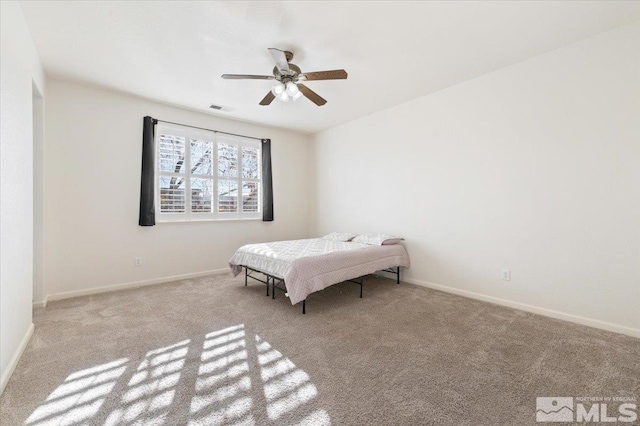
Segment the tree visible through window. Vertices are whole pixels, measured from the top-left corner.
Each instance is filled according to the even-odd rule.
[[[240,219],[259,218],[261,211],[261,173],[260,168],[261,144],[258,140],[210,132],[194,131],[188,128],[175,126],[170,127],[158,126],[156,142],[157,148],[156,165],[158,184],[156,210],[160,221],[212,219]]]

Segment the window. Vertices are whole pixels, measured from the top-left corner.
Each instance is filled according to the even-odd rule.
[[[176,125],[166,126],[159,125],[156,130],[156,207],[156,217],[159,222],[237,219],[261,219],[261,141],[253,139],[193,129]]]

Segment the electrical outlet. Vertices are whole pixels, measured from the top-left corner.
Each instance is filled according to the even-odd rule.
[[[142,258],[140,257],[135,257],[134,260],[134,264],[137,268],[138,267],[142,266]]]
[[[502,280],[506,281],[510,281],[511,279],[511,271],[508,269],[502,269]]]

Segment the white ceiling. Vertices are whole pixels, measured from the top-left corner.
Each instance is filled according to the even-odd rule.
[[[22,1],[21,5],[46,71],[49,75],[86,82],[172,104],[205,111],[210,103],[233,107],[235,111],[218,115],[312,133],[444,88],[632,21],[640,19],[640,2],[630,1],[420,2],[150,2]],[[222,73],[270,74],[274,65],[267,51],[269,47],[291,50],[295,56],[294,61],[304,72],[344,68],[350,73],[348,80],[309,82],[308,86],[329,101],[324,107],[318,107],[303,98],[294,103],[284,104],[275,100],[269,108],[257,105],[271,87],[270,81],[232,81],[219,78]]]

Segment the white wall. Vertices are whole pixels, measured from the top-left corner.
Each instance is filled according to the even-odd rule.
[[[286,131],[263,127],[177,108],[106,90],[57,80],[49,80],[47,90],[45,177],[46,184],[45,217],[45,291],[47,295],[91,290],[100,287],[228,268],[228,260],[240,245],[252,242],[308,237],[310,211],[309,202],[311,144],[308,136]],[[275,222],[237,221],[159,224],[153,227],[138,227],[142,137],[142,119],[146,115],[165,120],[251,136],[272,138]],[[143,259],[143,267],[134,267],[134,259],[137,255]]]
[[[450,291],[469,292],[500,299],[510,305],[525,304],[562,313],[561,317],[579,316],[578,321],[640,335],[640,132],[640,24],[636,23],[590,38],[487,75],[319,133],[314,142],[317,187],[315,231],[385,232],[404,236],[413,264],[405,276],[414,283],[433,283],[448,286]],[[512,281],[501,281],[501,267],[512,270]]]
[[[1,2],[0,7],[0,29],[1,33],[0,62],[0,272],[0,394],[4,388],[32,329],[32,286],[33,272],[32,268],[33,250],[33,142],[32,113],[32,83],[39,88],[40,93],[44,93],[44,73],[20,8],[17,2]]]

